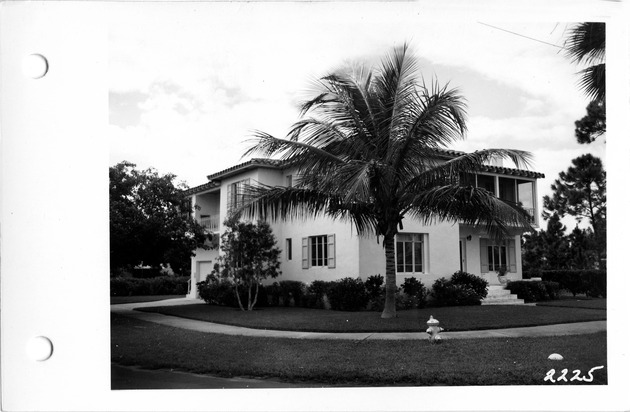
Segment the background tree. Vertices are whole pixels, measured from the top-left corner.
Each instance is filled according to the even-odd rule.
[[[521,238],[522,263],[523,267],[523,272],[527,272],[531,273],[536,277],[540,277],[540,271],[546,268],[546,249],[542,234],[545,230],[538,231],[534,231],[523,234]]]
[[[598,260],[601,268],[606,248],[606,175],[601,159],[589,154],[584,154],[572,160],[572,166],[565,172],[561,172],[551,187],[553,195],[543,197],[544,210],[542,215],[547,219],[551,213],[557,212],[561,218],[566,215],[574,216],[579,221],[585,218],[589,220],[597,246]]]
[[[579,143],[590,143],[606,132],[606,122],[605,99],[606,94],[605,77],[605,45],[606,41],[605,28],[605,23],[591,22],[576,24],[571,29],[565,43],[566,54],[576,64],[588,64],[587,68],[579,72],[581,76],[579,86],[592,101],[587,107],[587,116],[575,122],[576,127],[575,134]]]
[[[605,134],[606,130],[606,115],[605,102],[592,101],[587,107],[587,115],[581,119],[575,122],[575,133],[578,143],[582,144],[594,142],[597,138]]]
[[[260,221],[256,224],[240,221],[235,216],[225,221],[225,230],[221,237],[221,250],[223,254],[219,256],[212,275],[217,275],[234,282],[234,290],[240,309],[251,311],[257,302],[260,282],[265,279],[278,277],[280,273],[279,269],[280,263],[278,259],[281,251],[276,245],[276,240],[268,223]],[[246,310],[241,299],[241,292],[238,288],[244,288],[247,292],[248,301]]]
[[[596,244],[594,240],[593,232],[590,228],[586,229],[581,229],[576,225],[575,227],[568,237],[570,244],[569,253],[570,251],[569,261],[572,269],[592,269],[596,266],[593,263],[597,261]]]
[[[547,230],[542,232],[541,233],[545,250],[544,269],[556,270],[569,268],[569,244],[568,239],[565,234],[566,228],[561,222],[558,213],[554,212],[550,217],[547,223]]]
[[[505,235],[515,226],[530,228],[527,213],[519,207],[506,204],[484,189],[471,186],[459,178],[464,174],[481,170],[483,163],[494,158],[509,158],[519,167],[528,163],[529,153],[515,150],[489,149],[451,158],[443,153],[452,142],[462,138],[465,130],[465,104],[458,92],[438,85],[436,80],[429,86],[417,75],[416,61],[403,46],[383,60],[377,70],[366,66],[336,72],[321,79],[315,96],[302,105],[302,119],[294,124],[285,140],[258,131],[256,145],[244,155],[259,153],[269,157],[276,156],[291,162],[301,179],[292,187],[259,186],[251,188],[251,199],[244,209],[247,214],[267,220],[295,218],[320,214],[351,222],[359,235],[372,234],[383,239],[386,263],[386,297],[382,318],[395,318],[396,269],[395,264],[395,236],[403,226],[403,217],[415,218],[428,224],[437,221],[457,221],[486,229],[488,233],[498,238]]]
[[[112,275],[124,270],[130,270],[141,263],[155,268],[169,264],[175,273],[181,275],[190,274],[190,259],[196,248],[209,248],[204,243],[207,237],[202,226],[195,222],[190,213],[191,207],[183,192],[187,187],[182,183],[175,185],[175,175],[169,174],[161,176],[153,169],[138,171],[133,163],[123,162],[109,168],[110,218],[110,263]]]

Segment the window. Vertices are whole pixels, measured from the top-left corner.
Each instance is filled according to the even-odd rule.
[[[292,240],[291,238],[287,238],[285,243],[285,247],[286,259],[289,261],[293,260],[292,259]]]
[[[330,234],[328,235],[320,235],[302,238],[302,265],[303,269],[307,269],[311,267],[322,267],[335,268],[335,234]]]
[[[495,178],[494,176],[482,175],[477,175],[477,187],[482,188],[496,195],[495,182]]]
[[[241,207],[244,203],[246,199],[245,189],[250,183],[250,179],[245,179],[228,185],[227,190],[227,203],[228,211]]]
[[[396,237],[396,273],[423,273],[424,251],[424,243],[423,239],[424,235],[420,234],[398,234]]]
[[[293,176],[291,175],[287,175],[286,178],[286,187],[292,187],[293,185]]]
[[[480,239],[480,251],[481,271],[482,273],[497,272],[503,268],[508,272],[515,273],[516,271],[516,263],[515,242],[511,239],[506,242],[499,243],[495,243],[488,239]]]
[[[515,179],[499,177],[499,198],[505,201],[512,203],[516,203],[517,200],[516,195],[516,181]]]

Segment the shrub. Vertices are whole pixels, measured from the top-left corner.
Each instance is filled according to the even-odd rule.
[[[453,274],[450,280],[452,284],[456,285],[460,285],[464,287],[472,289],[481,299],[485,298],[487,296],[488,282],[484,279],[478,276],[462,271],[458,271]]]
[[[507,289],[513,293],[517,294],[518,298],[523,299],[527,302],[533,302],[558,299],[560,290],[558,282],[540,281],[512,281],[507,284]]]
[[[239,307],[237,298],[235,294],[234,283],[226,279],[219,279],[213,275],[208,275],[205,281],[199,282],[197,284],[199,295],[206,303],[214,305],[234,307]],[[239,290],[241,301],[247,300],[247,291],[244,287]]]
[[[360,278],[352,278],[348,277],[337,281],[332,282],[326,293],[329,299],[330,303],[332,309],[336,310],[355,311],[360,310],[365,308],[369,300],[369,297],[364,284]]]
[[[302,305],[311,308],[326,309],[326,297],[327,293],[331,286],[333,282],[329,282],[318,280],[313,282],[305,288],[306,290],[302,300]]]
[[[185,295],[188,291],[188,285],[189,277],[184,277],[161,276],[153,278],[140,278],[116,277],[110,279],[110,296],[141,296],[164,295]]]
[[[375,299],[382,295],[383,291],[384,277],[380,275],[375,275],[369,276],[366,280],[364,284],[367,292],[370,299]]]
[[[427,291],[424,285],[417,278],[405,278],[403,283],[400,288],[400,289],[404,295],[401,298],[400,306],[404,309],[421,308],[426,307],[427,297]]]
[[[470,274],[466,272],[458,271],[450,279],[442,278],[438,279],[434,282],[431,294],[434,299],[435,306],[456,306],[479,305],[482,299],[486,297],[488,282],[480,277]]]
[[[295,306],[302,306],[302,302],[306,287],[304,283],[299,281],[293,281],[287,280],[279,282],[279,293],[282,298],[284,306],[288,306],[291,304],[291,300],[293,300]]]

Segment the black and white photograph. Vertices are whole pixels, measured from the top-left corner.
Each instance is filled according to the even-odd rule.
[[[620,410],[621,404],[608,407],[607,393],[618,393],[628,355],[621,338],[628,323],[618,238],[624,219],[623,195],[613,194],[608,206],[607,173],[630,155],[618,142],[628,135],[618,122],[627,108],[628,77],[615,78],[628,61],[619,57],[620,32],[627,49],[628,34],[608,8],[585,7],[582,13],[559,1],[549,6],[483,8],[453,1],[441,6],[433,2],[203,2],[158,1],[103,3],[98,43],[104,54],[75,47],[66,53],[97,60],[97,116],[68,115],[80,126],[97,117],[105,127],[64,145],[4,142],[3,155],[37,153],[37,177],[24,180],[43,184],[41,199],[63,198],[43,217],[72,241],[56,241],[50,230],[42,241],[63,251],[46,254],[50,263],[24,266],[57,286],[74,288],[71,313],[83,312],[81,305],[98,300],[97,316],[83,323],[68,321],[63,327],[94,336],[82,349],[98,353],[98,367],[76,357],[81,369],[96,374],[108,410],[436,410],[556,410]],[[39,370],[71,354],[73,345],[52,327],[24,332]],[[63,74],[63,68],[44,48],[24,60],[33,90]],[[3,279],[3,334],[18,322],[4,295],[17,289]],[[27,219],[25,200],[5,203],[3,218]],[[21,266],[5,245],[15,238],[3,233],[3,266],[10,271]],[[3,169],[3,181],[27,167],[11,159]],[[43,167],[56,150],[64,151],[65,167]],[[3,202],[22,191],[12,184],[4,191]],[[35,314],[17,319],[41,319],[42,305],[30,304]],[[610,181],[621,189],[619,172],[610,171]],[[51,181],[62,174],[75,189]],[[81,222],[64,225],[76,209]],[[81,77],[68,88],[83,93]],[[87,29],[94,11],[78,24]],[[54,299],[69,305],[67,292]],[[2,99],[3,116],[13,112]],[[607,223],[609,207],[616,223]],[[554,398],[548,405],[535,397]]]
[[[259,4],[180,6],[173,4],[142,5],[142,13],[117,14],[109,33],[110,232],[112,321],[112,388],[121,389],[203,387],[282,387],[607,384],[606,317],[606,26],[604,22],[502,21],[426,21],[407,5],[366,4],[360,10],[345,4]]]

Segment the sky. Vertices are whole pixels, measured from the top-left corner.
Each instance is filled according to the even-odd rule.
[[[534,155],[533,170],[546,174],[538,183],[539,198],[551,193],[550,186],[560,171],[567,170],[573,158],[588,152],[605,160],[605,138],[590,145],[578,145],[574,136],[574,122],[584,116],[588,100],[577,87],[579,66],[572,64],[561,48],[573,21],[534,13],[447,13],[424,9],[417,4],[351,3],[161,3],[113,5],[110,17],[109,42],[109,118],[110,166],[126,159],[142,169],[152,167],[163,173],[172,173],[192,187],[207,182],[206,176],[248,159],[241,157],[256,129],[282,138],[299,118],[298,104],[313,95],[312,82],[347,64],[366,62],[374,65],[389,52],[407,42],[412,53],[419,59],[420,74],[427,80],[458,88],[467,101],[468,129],[465,139],[451,146],[453,150],[472,151],[487,148],[525,149]],[[575,222],[568,219],[565,223],[571,229]]]

